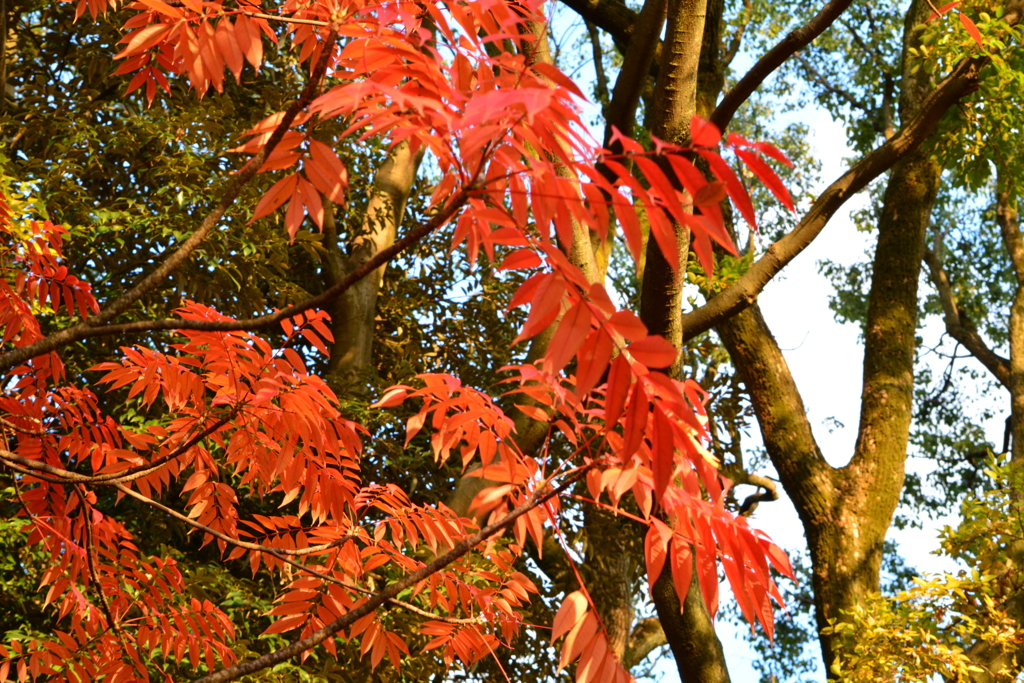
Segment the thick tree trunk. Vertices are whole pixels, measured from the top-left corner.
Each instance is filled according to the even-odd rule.
[[[690,121],[698,106],[698,73],[702,69],[707,73],[717,71],[720,16],[715,16],[705,31],[706,0],[669,0],[668,21],[652,106],[652,132],[656,137],[679,144],[687,144],[690,138]],[[654,584],[653,601],[668,644],[672,651],[682,683],[727,683],[730,679],[722,648],[694,572],[690,586],[674,587],[670,572],[664,571]],[[677,242],[682,261],[673,270],[654,240],[648,240],[641,292],[640,315],[650,333],[664,335],[678,350],[683,348],[682,293],[689,247],[689,231],[677,225]],[[682,358],[682,353],[669,371],[674,376],[680,376]],[[721,14],[721,2],[716,2],[711,9]],[[718,91],[701,98],[713,101]],[[679,592],[684,591],[686,596],[680,606]],[[713,83],[715,78],[705,78],[704,83]]]
[[[878,220],[878,235],[866,326],[861,416],[855,453],[847,466],[836,470],[826,464],[815,442],[797,389],[783,358],[756,305],[718,328],[750,393],[769,454],[803,521],[812,560],[816,616],[819,629],[839,620],[869,594],[878,590],[883,543],[902,489],[913,402],[913,372],[918,306],[917,290],[926,232],[942,169],[919,149],[893,167]],[[901,115],[907,121],[931,87],[925,68],[912,75],[909,57],[905,54]],[[925,2],[915,2],[908,14],[906,48],[913,45],[917,35],[913,29],[929,10]],[[826,667],[831,667],[837,652],[837,635],[820,635]]]
[[[393,148],[375,176],[364,222],[359,233],[351,237],[347,256],[343,255],[332,214],[325,226],[325,244],[328,254],[324,270],[325,287],[330,287],[347,273],[363,264],[394,242],[422,157],[422,149],[414,153],[407,142],[401,142]],[[349,289],[330,306],[331,328],[334,338],[326,378],[335,388],[360,393],[365,389],[365,379],[372,366],[377,296],[384,276],[384,266]]]

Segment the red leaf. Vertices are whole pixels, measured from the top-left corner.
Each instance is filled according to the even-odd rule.
[[[531,65],[533,69],[552,82],[568,90],[574,95],[581,100],[587,100],[585,96],[579,89],[575,82],[564,74],[554,65],[538,61]]]
[[[409,396],[409,387],[401,386],[397,386],[387,390],[380,400],[370,406],[370,408],[380,408],[391,407],[399,405]]]
[[[302,223],[305,216],[305,211],[302,202],[301,196],[298,190],[297,183],[294,183],[296,188],[292,193],[286,213],[285,218],[285,226],[289,236],[289,241],[293,243],[296,235]],[[298,179],[298,174],[292,176],[292,178]]]
[[[673,430],[668,418],[661,407],[656,405],[653,411],[652,468],[656,498],[661,501],[665,491],[671,481],[675,468],[675,447]]]
[[[647,395],[641,382],[637,382],[632,390],[624,428],[624,446],[619,458],[624,463],[636,452],[643,440],[649,413],[649,403]]]
[[[670,554],[673,581],[682,611],[685,598],[691,583],[693,571],[693,558],[690,546],[677,535],[672,538]]]
[[[707,147],[714,147],[718,145],[721,139],[722,135],[721,131],[712,123],[696,115],[691,118],[691,141],[693,145]]]
[[[642,230],[634,205],[619,192],[615,192],[612,198],[615,213],[620,225],[628,247],[635,263],[639,263],[642,244]]]
[[[788,191],[780,179],[767,163],[756,154],[736,148],[735,153],[750,169],[784,206],[795,213],[795,207]]]
[[[535,251],[528,249],[520,249],[508,254],[497,269],[498,271],[513,270],[522,270],[539,267],[543,262],[539,255]]]
[[[577,359],[576,390],[577,396],[582,397],[592,390],[608,366],[614,347],[611,337],[602,329],[594,329],[578,352]]]
[[[550,642],[554,643],[560,636],[570,631],[587,612],[587,599],[581,591],[576,591],[567,595],[555,617],[552,626],[552,633]]]
[[[980,46],[984,45],[980,32],[972,20],[967,15],[960,11],[959,18],[961,23],[973,40]]]
[[[310,145],[311,160],[306,165],[307,175],[312,183],[327,197],[337,204],[344,205],[348,184],[348,171],[331,148],[319,141],[311,140]]]
[[[559,663],[559,671],[575,659],[597,638],[602,637],[598,630],[598,621],[589,611],[576,625],[566,638],[562,648],[562,652]]]
[[[942,6],[942,7],[937,8],[937,13],[933,12],[925,21],[926,23],[931,21],[943,15],[951,9],[957,5],[961,4],[962,0],[954,0],[954,1]]]
[[[591,311],[582,298],[565,314],[559,323],[546,355],[549,373],[557,373],[562,369],[586,340],[591,328]]]
[[[298,181],[298,177],[295,173],[281,179],[274,184],[260,200],[255,209],[253,216],[248,223],[251,223],[258,219],[271,213],[281,206],[292,194],[296,187]]]
[[[634,313],[626,310],[620,310],[613,314],[608,323],[620,334],[626,339],[631,341],[644,339],[648,332],[646,327]]]
[[[624,355],[619,355],[612,363],[606,388],[605,409],[605,422],[608,427],[613,427],[618,421],[624,407],[632,378],[632,374],[627,360]]]
[[[666,559],[667,541],[664,535],[659,529],[658,525],[664,526],[664,523],[654,517],[645,538],[645,558],[650,592],[653,594],[653,588],[654,584],[660,576]]]
[[[168,24],[161,24],[153,24],[140,29],[123,38],[120,42],[127,42],[126,47],[114,56],[115,59],[125,58],[146,51],[161,41],[165,35],[169,33],[173,27]]]
[[[661,368],[671,366],[678,356],[678,350],[668,341],[657,335],[650,335],[645,338],[629,345],[627,349],[635,359],[649,368]]]
[[[747,190],[731,167],[717,153],[699,151],[698,153],[708,162],[709,166],[716,177],[725,183],[726,189],[733,202],[750,227],[756,229],[756,216]]]
[[[526,322],[513,344],[532,337],[547,328],[558,316],[566,289],[566,282],[556,275],[541,284],[531,304],[531,309]]]
[[[782,163],[791,168],[795,167],[794,166],[793,162],[786,157],[779,149],[770,143],[762,141],[754,144],[753,147],[765,155]]]
[[[296,615],[287,616],[276,621],[261,634],[268,635],[280,633],[297,628],[306,620],[308,615],[304,614],[294,614]]]

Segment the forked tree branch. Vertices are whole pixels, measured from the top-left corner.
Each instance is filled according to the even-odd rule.
[[[595,460],[570,475],[558,486],[542,494],[540,487],[504,518],[486,526],[469,538],[463,540],[447,553],[437,558],[425,566],[388,585],[369,600],[304,638],[285,647],[247,662],[240,663],[196,680],[195,683],[220,683],[262,670],[309,650],[395,597],[402,591],[440,571],[495,534],[508,528],[519,518],[545,502],[559,495],[571,487],[600,461]]]
[[[758,87],[791,56],[806,46],[829,27],[851,4],[853,0],[830,0],[814,17],[801,27],[795,29],[757,61],[754,65],[727,93],[709,118],[720,130],[725,131],[739,107],[746,102]]]

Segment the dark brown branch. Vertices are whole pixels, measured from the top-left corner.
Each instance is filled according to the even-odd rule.
[[[871,152],[825,190],[814,203],[794,230],[770,246],[764,255],[734,284],[714,297],[704,305],[683,316],[684,339],[689,340],[710,329],[751,305],[767,283],[815,239],[838,209],[850,198],[916,148],[929,137],[944,114],[963,96],[977,89],[980,69],[989,61],[986,57],[974,57],[961,61],[947,77],[926,98],[918,112],[899,133]]]
[[[576,12],[587,22],[595,25],[609,34],[620,51],[624,53],[631,40],[638,14],[627,6],[622,0],[562,0],[564,4]]]
[[[609,93],[607,76],[604,68],[603,49],[602,51],[600,34],[596,26],[588,20],[585,24],[588,31],[591,44],[596,80],[596,96],[599,104],[603,109],[608,107],[609,100]]]
[[[935,287],[943,310],[946,332],[966,349],[993,374],[1004,387],[1010,388],[1010,372],[1009,361],[993,351],[980,336],[970,321],[958,307],[949,281],[938,256],[934,251],[925,249],[924,263],[928,266],[930,279]]]
[[[502,519],[483,528],[479,532],[457,544],[451,551],[437,558],[425,566],[390,584],[369,600],[304,638],[285,647],[252,660],[221,670],[199,679],[194,683],[220,683],[262,670],[286,660],[314,647],[364,616],[369,614],[404,590],[440,571],[467,553],[482,542],[512,525],[517,519],[545,502],[567,490],[585,475],[599,461],[594,461],[571,474],[557,487],[541,495],[539,488],[520,505]]]
[[[632,136],[635,127],[636,113],[641,97],[647,75],[660,58],[660,37],[665,20],[667,5],[666,0],[645,0],[644,5],[636,19],[632,30],[636,40],[632,40],[623,54],[623,62],[615,82],[606,114],[606,122],[604,144],[608,147],[614,126],[624,135]]]
[[[833,23],[851,4],[852,0],[831,0],[809,22],[791,32],[756,63],[725,96],[709,118],[720,130],[725,131],[739,107],[746,101],[768,76],[781,66],[789,57],[805,47]]]
[[[336,39],[336,33],[332,31],[324,46],[322,55],[315,66],[306,87],[285,113],[263,148],[255,154],[236,176],[212,211],[208,214],[194,233],[190,236],[152,272],[98,313],[79,324],[54,333],[36,343],[13,350],[0,356],[0,369],[9,370],[30,359],[58,349],[80,339],[97,335],[88,333],[103,327],[161,284],[170,274],[183,264],[214,228],[234,202],[245,185],[255,176],[265,160],[276,147],[295,119],[313,100],[326,71]]]
[[[39,437],[45,436],[47,433],[46,429],[33,430],[21,427],[4,418],[0,418],[0,425],[20,434]]]

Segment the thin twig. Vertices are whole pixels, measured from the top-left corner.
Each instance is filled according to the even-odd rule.
[[[1,417],[0,418],[0,425],[4,426],[16,432],[27,435],[40,437],[44,436],[48,433],[45,429],[33,430],[21,427]]]
[[[241,8],[240,13],[252,17],[292,24],[300,24],[326,27],[330,26],[330,22],[320,20],[293,18],[295,17],[284,17],[262,13],[248,11]]]

